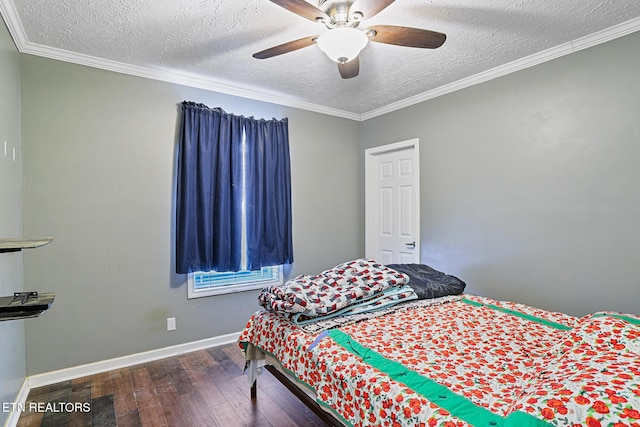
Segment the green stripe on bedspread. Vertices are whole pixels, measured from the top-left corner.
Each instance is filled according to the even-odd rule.
[[[481,406],[476,405],[468,399],[451,391],[446,387],[429,378],[425,377],[397,362],[388,359],[373,350],[362,345],[349,335],[337,329],[328,332],[335,342],[351,353],[361,358],[364,362],[388,375],[392,379],[405,385],[412,390],[422,395],[436,405],[447,410],[454,416],[476,427],[550,427],[548,423],[523,412],[514,412],[504,418]]]
[[[562,330],[570,330],[574,328],[566,325],[551,321],[541,318],[525,313],[490,304],[487,304],[471,300],[465,298],[461,298],[460,302],[479,307],[485,307],[525,319],[541,324],[557,329]]]
[[[622,314],[614,313],[599,312],[601,313],[596,313],[592,316],[595,317],[611,317],[622,320],[626,321],[631,324],[640,326],[640,319],[626,315]]]

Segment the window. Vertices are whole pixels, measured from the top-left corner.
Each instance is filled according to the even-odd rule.
[[[263,120],[228,114],[219,108],[215,109],[184,101],[177,164],[176,223],[176,273],[187,274],[189,298],[255,289],[282,282],[282,266],[293,262],[289,144],[288,139],[288,120]]]
[[[273,266],[271,267],[264,267],[260,270],[254,271],[245,270],[237,272],[218,272],[214,271],[206,272],[194,272],[188,274],[188,299],[258,289],[268,286],[282,284],[282,266]]]

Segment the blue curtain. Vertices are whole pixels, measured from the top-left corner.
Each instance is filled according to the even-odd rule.
[[[288,142],[288,121],[267,121],[228,114],[221,109],[190,102],[182,102],[182,119],[177,158],[176,236],[176,273],[187,273],[193,271],[239,271],[243,266],[243,240],[246,240],[245,260],[247,268],[256,270],[264,266],[284,264],[293,262],[291,223],[290,164]],[[245,136],[246,150],[243,156],[243,132]],[[247,238],[243,239],[243,221]],[[243,193],[246,208],[243,216]]]
[[[247,239],[247,269],[256,270],[264,266],[293,263],[290,166],[288,131],[288,119],[279,120],[251,120],[246,123],[247,158],[246,165],[246,207]]]

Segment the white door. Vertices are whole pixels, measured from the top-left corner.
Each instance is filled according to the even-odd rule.
[[[419,168],[418,139],[383,146],[365,150],[365,191],[366,197],[365,206],[366,210],[365,229],[365,256],[383,264],[400,263],[420,263],[420,235]]]

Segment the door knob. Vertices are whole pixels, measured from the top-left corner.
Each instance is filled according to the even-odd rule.
[[[406,247],[409,248],[415,248],[415,241],[414,241],[410,243],[406,243]]]

